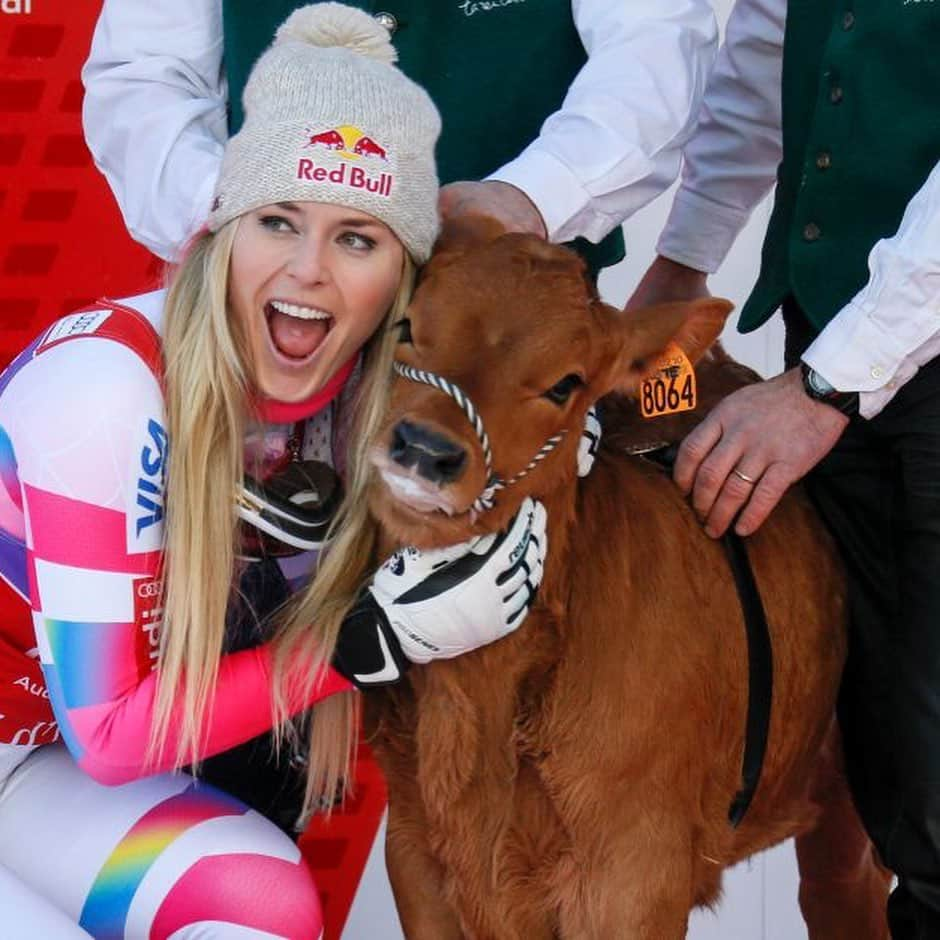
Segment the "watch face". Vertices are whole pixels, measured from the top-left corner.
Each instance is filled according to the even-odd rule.
[[[842,392],[838,391],[816,372],[804,362],[801,368],[804,388],[808,396],[813,399],[832,406],[844,414],[850,417],[858,412],[859,404],[859,398],[857,392]]]
[[[812,368],[809,368],[806,376],[808,384],[815,397],[825,398],[835,392],[835,388],[830,384]]]

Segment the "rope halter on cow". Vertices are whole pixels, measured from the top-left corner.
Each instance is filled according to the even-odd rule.
[[[548,439],[524,469],[507,479],[502,479],[497,476],[493,468],[492,453],[489,439],[477,410],[470,399],[457,385],[434,373],[418,369],[396,361],[393,366],[397,374],[410,380],[430,385],[451,397],[466,415],[480,442],[484,458],[487,483],[484,489],[474,502],[471,509],[478,514],[493,509],[495,493],[519,481],[537,466],[561,441],[567,433],[567,428]]]

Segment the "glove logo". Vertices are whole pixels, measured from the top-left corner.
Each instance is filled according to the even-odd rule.
[[[389,562],[389,568],[392,574],[399,576],[403,575],[405,570],[405,563],[404,558],[400,553],[396,553]]]
[[[397,632],[402,633],[418,645],[432,652],[440,652],[440,647],[436,646],[425,638],[416,633],[405,624],[400,621],[396,620],[393,625]]]
[[[512,550],[509,557],[510,565],[514,565],[523,555],[528,547],[531,536],[532,525],[534,520],[534,514],[530,511],[528,514],[526,528],[523,537]]]
[[[368,674],[353,674],[353,680],[362,685],[374,685],[388,683],[396,681],[402,676],[396,664],[389,648],[387,640],[380,626],[376,624],[375,628],[377,633],[380,651],[383,658],[383,665],[380,669]]]

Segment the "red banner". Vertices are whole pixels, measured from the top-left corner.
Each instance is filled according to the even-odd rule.
[[[115,202],[84,143],[81,124],[82,89],[80,71],[88,50],[99,4],[85,0],[0,0],[0,301],[0,368],[53,320],[100,297],[127,296],[160,286],[164,264],[129,238]],[[324,896],[328,940],[339,938],[385,805],[382,777],[367,753],[363,757],[354,805],[326,822],[318,820],[300,842]],[[10,623],[14,617],[12,592],[0,591],[0,621]]]

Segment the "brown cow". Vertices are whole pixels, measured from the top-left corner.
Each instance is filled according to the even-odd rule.
[[[793,492],[747,545],[771,626],[775,659],[772,720],[763,776],[751,809],[737,830],[728,825],[728,808],[740,783],[747,694],[747,650],[741,608],[721,546],[704,535],[691,509],[662,469],[624,450],[648,438],[675,437],[688,417],[641,423],[626,399],[607,398],[602,449],[589,477],[576,479],[576,454],[586,409],[608,392],[631,392],[655,355],[673,338],[694,359],[702,356],[720,331],[730,305],[718,299],[624,314],[598,301],[575,255],[526,235],[503,235],[479,219],[437,253],[415,296],[397,353],[398,361],[449,379],[471,399],[489,436],[494,470],[505,480],[520,472],[554,435],[562,441],[518,481],[497,492],[491,510],[472,508],[488,481],[481,439],[454,398],[425,383],[398,378],[386,427],[376,447],[372,509],[392,543],[440,546],[504,526],[526,494],[542,499],[548,512],[549,554],[539,600],[518,632],[473,654],[412,669],[406,685],[367,696],[366,726],[389,783],[387,863],[408,940],[552,940],[556,938],[675,940],[685,936],[690,908],[717,900],[722,869],[813,825],[818,809],[809,795],[831,720],[845,646],[843,573],[829,538],[801,493]],[[855,866],[839,908],[817,903],[813,938],[884,939],[885,878],[873,869],[862,839],[829,881]],[[388,454],[395,427],[402,420],[448,440],[448,472],[433,480],[396,464]],[[722,393],[748,379],[726,356],[707,354],[699,384]],[[406,492],[419,492],[420,510],[392,497],[385,480],[393,473],[411,477]],[[453,479],[454,450],[465,453],[462,471]],[[826,795],[847,805],[837,780]],[[425,498],[450,508],[429,513]]]

